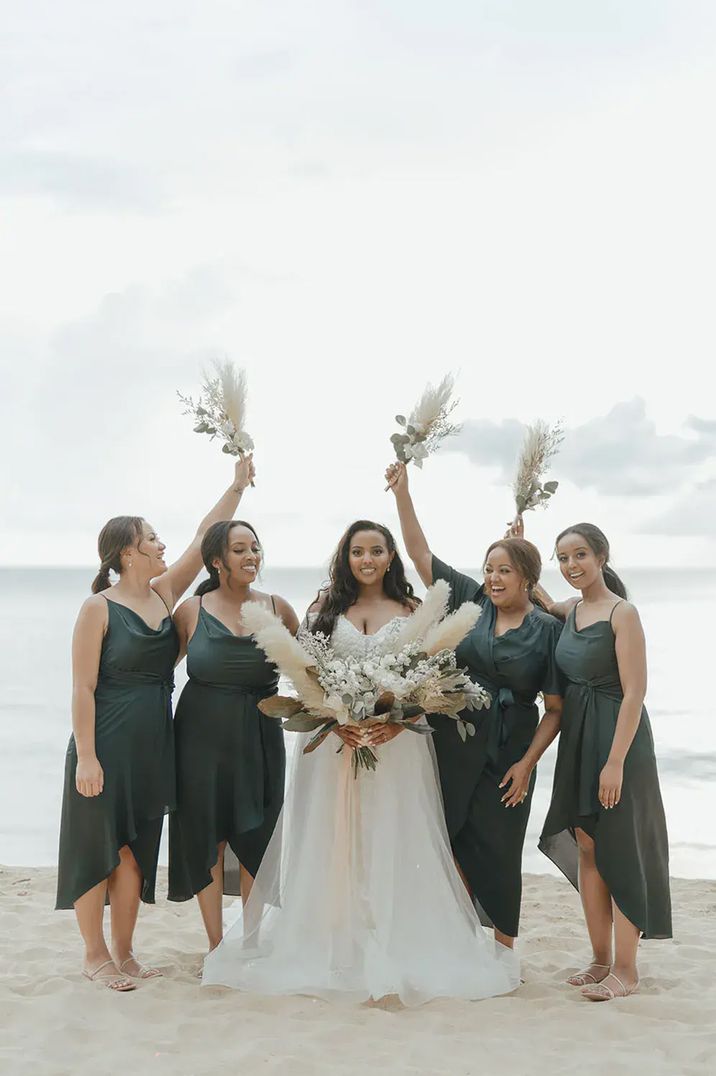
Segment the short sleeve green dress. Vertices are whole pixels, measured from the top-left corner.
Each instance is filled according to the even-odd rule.
[[[437,714],[428,719],[435,730],[433,741],[437,758],[448,830],[455,856],[470,885],[483,922],[514,938],[518,934],[522,882],[521,869],[523,848],[536,774],[532,774],[528,795],[521,806],[506,808],[501,801],[505,791],[498,786],[508,769],[521,759],[530,744],[540,718],[536,702],[538,693],[561,695],[563,689],[553,654],[562,625],[536,606],[517,628],[495,636],[496,611],[482,585],[433,556],[432,565],[433,580],[444,579],[451,585],[450,611],[471,600],[483,608],[476,625],[455,651],[458,664],[489,691],[492,701],[490,709],[463,713],[462,717],[476,725],[476,734],[463,744],[451,719]]]
[[[672,932],[668,861],[668,839],[649,716],[643,707],[639,725],[625,759],[621,800],[615,808],[604,809],[598,800],[599,777],[609,755],[623,697],[611,618],[576,629],[576,605],[569,613],[556,650],[557,662],[567,681],[551,803],[540,839],[540,848],[578,889],[578,854],[574,831],[578,826],[594,839],[597,867],[620,911],[648,938],[671,938]]]
[[[58,868],[57,909],[68,909],[90,889],[109,876],[119,864],[119,848],[129,846],[142,872],[141,900],[153,904],[163,815],[174,806],[175,788],[171,694],[173,687],[173,670],[179,650],[178,636],[169,613],[157,630],[150,628],[139,614],[103,594],[108,604],[108,625],[102,644],[99,671],[95,692],[95,750],[104,773],[104,789],[98,797],[83,797],[75,787],[77,756],[74,735],[70,739],[66,755]]]
[[[239,872],[231,854],[255,877],[284,802],[285,748],[281,723],[260,713],[257,702],[277,692],[279,675],[251,636],[237,636],[200,604],[196,629],[187,646],[188,681],[177,704],[175,726],[177,769],[177,809],[169,818],[169,900],[188,901],[211,882],[210,869],[217,861],[217,845],[226,840],[224,893],[239,894]]]

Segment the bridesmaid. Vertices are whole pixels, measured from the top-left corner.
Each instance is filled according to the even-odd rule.
[[[483,920],[494,927],[496,940],[512,948],[518,933],[522,884],[521,869],[522,853],[536,775],[534,767],[559,730],[562,700],[554,653],[560,627],[558,620],[533,605],[530,595],[539,578],[541,563],[537,548],[522,539],[506,538],[492,544],[486,553],[483,584],[451,568],[432,554],[413,508],[405,465],[396,463],[387,468],[386,478],[394,492],[406,549],[426,587],[441,578],[451,583],[450,611],[469,600],[479,603],[483,612],[472,631],[456,650],[458,665],[468,669],[472,678],[486,688],[493,699],[489,711],[462,714],[478,728],[475,735],[462,744],[451,719],[435,715],[431,719],[448,829],[455,858],[465,882],[480,908]],[[546,710],[540,722],[535,697],[542,691]]]
[[[293,608],[282,598],[254,590],[263,554],[253,526],[239,520],[216,523],[208,530],[202,544],[202,556],[209,578],[178,608],[175,619],[182,648],[187,654],[188,681],[177,705],[175,728],[177,760],[177,811],[170,816],[169,875],[169,900],[184,901],[197,896],[211,951],[222,941],[222,893],[240,893],[244,905],[283,804],[285,763],[283,733],[280,723],[258,711],[258,701],[277,692],[279,674],[250,636],[243,632],[241,617],[244,602],[259,601],[273,609],[294,635],[299,624]],[[225,872],[225,850],[233,852],[239,864],[239,886]]]
[[[583,522],[562,532],[555,543],[561,574],[582,596],[557,604],[541,588],[539,596],[550,611],[566,620],[557,649],[557,662],[566,678],[566,694],[551,803],[539,845],[580,891],[593,953],[591,964],[568,980],[590,1000],[601,1001],[629,995],[638,989],[637,950],[640,931],[646,939],[672,937],[667,834],[648,714],[643,704],[646,688],[645,638],[636,608],[627,600],[624,585],[609,565],[609,544],[601,529]]]
[[[174,760],[171,700],[174,666],[180,646],[170,611],[201,569],[201,540],[212,523],[234,513],[242,494],[254,475],[253,461],[249,455],[236,463],[234,481],[202,522],[189,548],[168,568],[164,559],[165,546],[152,526],[141,517],[117,516],[104,525],[99,537],[100,570],[92,585],[93,596],[84,601],[73,634],[72,734],[67,750],[59,850],[57,909],[74,908],[85,947],[83,974],[117,992],[135,989],[135,980],[156,977],[160,971],[142,966],[133,955],[133,937],[140,900],[153,904],[158,854],[164,813],[174,806]],[[103,927],[104,906],[108,899],[111,913],[111,952],[107,945]],[[110,585],[110,570],[120,578]]]

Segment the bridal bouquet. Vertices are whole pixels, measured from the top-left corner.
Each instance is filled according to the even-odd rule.
[[[304,754],[315,750],[336,726],[366,721],[396,724],[421,735],[433,731],[427,724],[414,724],[416,718],[425,713],[441,713],[453,718],[463,742],[476,731],[474,725],[460,714],[490,705],[490,695],[479,685],[472,682],[465,671],[457,667],[454,649],[476,623],[481,608],[469,602],[445,618],[450,585],[440,580],[430,588],[422,605],[409,617],[395,622],[395,627],[381,638],[380,648],[369,649],[364,658],[337,656],[326,636],[303,629],[295,640],[279,619],[261,603],[247,603],[243,608],[243,621],[259,645],[296,689],[296,696],[272,696],[258,703],[262,713],[282,720],[285,730],[316,733],[304,748]],[[359,768],[374,769],[379,759],[369,746],[360,746],[353,753],[354,774]]]
[[[429,384],[407,419],[402,415],[396,415],[396,422],[402,427],[404,432],[396,432],[390,438],[398,460],[406,464],[412,460],[417,468],[422,468],[423,460],[436,449],[444,438],[457,432],[460,427],[450,422],[449,417],[457,405],[457,400],[451,400],[454,387],[454,377],[449,373],[436,388]]]
[[[542,478],[550,461],[556,454],[564,436],[562,426],[558,423],[551,427],[541,419],[527,428],[520,455],[513,487],[517,514],[521,515],[527,510],[546,506],[549,499],[558,489],[558,481],[549,481],[542,484]]]
[[[176,393],[185,407],[184,414],[190,414],[195,421],[194,432],[207,434],[212,438],[219,437],[223,439],[222,452],[234,456],[241,456],[254,449],[254,442],[244,428],[246,408],[247,388],[245,372],[241,369],[236,369],[230,361],[214,362],[215,376],[205,374],[201,393],[196,404],[191,397]]]

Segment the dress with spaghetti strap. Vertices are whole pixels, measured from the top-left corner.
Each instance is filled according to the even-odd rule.
[[[275,666],[268,661],[251,636],[237,636],[200,604],[197,625],[187,647],[187,667],[189,678],[177,704],[175,730],[177,761],[177,809],[169,819],[169,900],[188,900],[211,882],[210,868],[217,862],[217,844],[227,841],[223,892],[239,894],[237,865],[230,851],[253,877],[256,873],[284,802],[285,750],[281,723],[260,713],[257,702],[277,692],[279,676]]]
[[[83,797],[75,787],[77,756],[74,735],[70,737],[65,768],[58,869],[57,909],[68,909],[90,889],[109,876],[120,862],[119,849],[129,845],[142,873],[141,899],[153,904],[163,815],[174,806],[174,760],[171,700],[173,669],[179,650],[178,636],[169,611],[158,629],[151,629],[137,612],[104,595],[108,608],[108,625],[103,639],[95,695],[95,751],[104,773],[104,790],[96,797]]]
[[[490,709],[463,713],[463,717],[475,725],[477,733],[462,744],[452,720],[440,715],[430,715],[448,829],[455,856],[470,884],[481,920],[510,937],[518,936],[522,886],[522,854],[536,776],[533,770],[525,800],[512,809],[501,803],[506,789],[498,787],[507,770],[522,758],[530,744],[540,718],[535,699],[539,692],[561,696],[562,687],[555,661],[555,647],[562,627],[558,620],[536,607],[526,615],[520,626],[495,636],[496,609],[485,593],[483,585],[433,556],[432,579],[444,579],[451,585],[450,612],[468,600],[479,604],[483,610],[475,626],[456,649],[456,662],[491,694]]]
[[[582,828],[594,841],[597,867],[619,909],[648,938],[671,938],[672,932],[668,864],[668,840],[649,717],[645,708],[624,762],[621,798],[615,808],[603,809],[598,798],[600,772],[608,760],[623,695],[615,648],[615,636],[610,618],[576,629],[576,604],[568,616],[556,650],[557,662],[567,679],[561,731],[551,802],[539,846],[578,889],[578,858],[574,827]]]

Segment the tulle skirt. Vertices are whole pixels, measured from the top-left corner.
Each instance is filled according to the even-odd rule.
[[[222,943],[205,960],[203,985],[222,985],[261,994],[300,994],[360,1001],[396,994],[405,1005],[415,1006],[437,997],[476,999],[507,993],[519,986],[519,963],[514,952],[496,943],[483,929],[455,867],[448,840],[432,745],[428,737],[406,731],[376,750],[379,759],[376,771],[360,770],[355,779],[348,748],[337,754],[338,739],[331,735],[312,755],[301,754],[307,737],[301,736],[292,764],[285,804],[244,909],[236,905],[228,911],[231,924]]]

